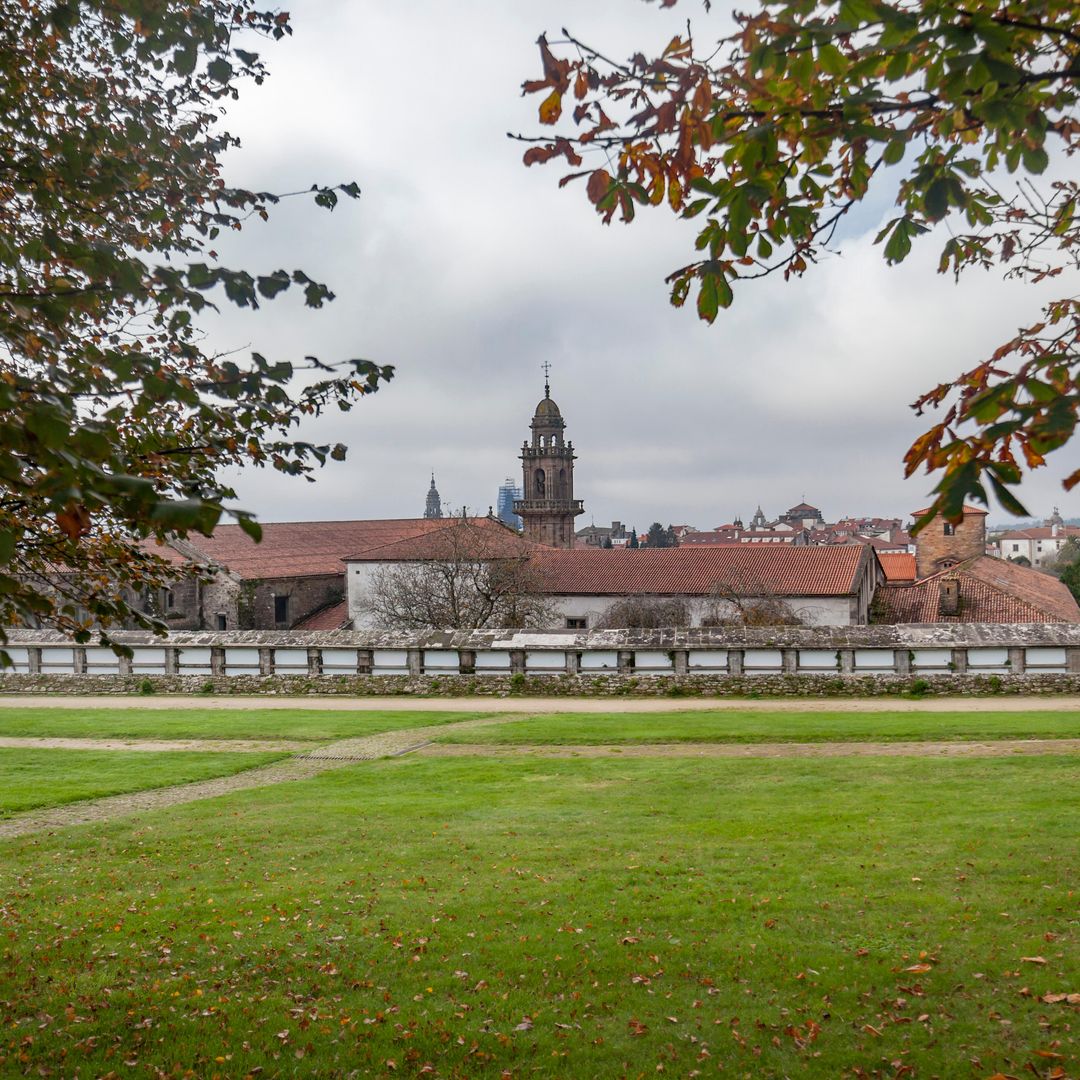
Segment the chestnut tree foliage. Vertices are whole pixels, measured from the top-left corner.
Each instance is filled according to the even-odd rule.
[[[209,350],[197,327],[198,314],[223,302],[251,308],[288,290],[316,309],[334,297],[327,287],[297,269],[265,268],[259,273],[227,268],[218,258],[214,241],[268,215],[279,195],[236,188],[223,175],[221,155],[238,143],[222,127],[222,114],[243,81],[258,84],[267,76],[258,48],[290,33],[288,15],[261,10],[250,0],[0,0],[0,626],[29,621],[55,625],[86,641],[94,625],[158,625],[139,599],[174,576],[155,544],[171,534],[210,533],[226,511],[257,540],[258,523],[228,502],[236,497],[220,477],[225,466],[252,464],[303,476],[346,449],[298,440],[294,426],[328,408],[347,409],[393,373],[369,362],[220,355]],[[358,197],[356,183],[312,187],[307,194],[330,211],[341,197]]]
[[[1061,298],[1032,313],[1032,323],[956,379],[926,392],[913,407],[942,409],[905,457],[908,476],[921,467],[940,474],[930,512],[957,521],[966,498],[987,502],[991,492],[1010,512],[1025,512],[1013,491],[1024,467],[1035,468],[1073,436],[1080,407],[1080,300],[1072,293],[1080,247],[1077,182],[1068,168],[1079,141],[1080,29],[1075,0],[762,0],[733,15],[735,30],[726,36],[681,33],[654,53],[621,58],[605,55],[600,42],[582,42],[565,30],[558,43],[539,38],[542,76],[524,83],[524,92],[540,94],[539,121],[556,129],[551,135],[526,138],[525,165],[559,161],[566,170],[559,186],[578,179],[602,220],[632,222],[639,208],[656,207],[697,224],[696,256],[668,277],[676,307],[693,297],[700,317],[711,323],[746,281],[774,274],[801,277],[822,257],[843,217],[878,187],[896,194],[896,212],[877,237],[886,261],[900,263],[928,233],[941,242],[939,270],[956,275],[971,268],[995,268],[1029,283],[1061,278]],[[1063,479],[1067,490],[1080,483],[1079,468]]]

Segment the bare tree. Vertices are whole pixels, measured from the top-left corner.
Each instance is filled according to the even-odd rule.
[[[519,628],[550,628],[556,615],[555,607],[542,590],[542,574],[529,557],[529,545],[509,532],[462,522],[424,537],[423,557],[379,567],[371,578],[362,605],[376,626],[407,630],[440,629]]]
[[[731,580],[717,581],[711,587],[701,625],[711,627],[797,626],[804,623],[797,611],[768,584],[748,578],[744,575],[736,574]]]
[[[688,600],[681,597],[646,595],[636,595],[622,598],[616,601],[609,607],[595,624],[597,628],[618,629],[647,629],[690,626],[691,616]]]

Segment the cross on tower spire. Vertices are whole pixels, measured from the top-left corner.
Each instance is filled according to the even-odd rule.
[[[545,398],[550,398],[549,372],[551,367],[550,362],[546,361],[540,366],[543,368],[545,375]]]

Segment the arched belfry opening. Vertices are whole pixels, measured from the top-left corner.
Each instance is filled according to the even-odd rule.
[[[531,439],[523,443],[521,454],[525,497],[514,502],[514,513],[522,517],[525,539],[550,546],[566,548],[574,546],[574,518],[583,512],[583,503],[573,497],[573,473],[575,456],[572,443],[565,440],[565,421],[558,406],[550,395],[549,364],[545,363],[544,396],[537,405],[530,427]]]

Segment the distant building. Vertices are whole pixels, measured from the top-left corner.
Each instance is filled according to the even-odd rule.
[[[423,517],[428,520],[434,520],[441,519],[443,515],[440,496],[436,487],[434,474],[432,472],[430,487],[427,494],[425,509]]]
[[[524,442],[520,456],[523,468],[523,496],[514,502],[513,510],[523,519],[524,538],[532,542],[559,548],[572,549],[575,544],[574,518],[584,512],[582,501],[574,498],[574,445],[564,438],[565,422],[557,405],[550,397],[550,386],[545,379],[545,395],[537,405],[531,425],[531,441]]]
[[[1012,530],[1000,534],[995,538],[1001,558],[1014,561],[1024,557],[1032,567],[1041,567],[1054,559],[1069,538],[1080,538],[1080,528],[1065,524],[1056,506],[1053,515],[1040,527]]]
[[[616,520],[609,527],[590,525],[576,532],[576,538],[579,544],[584,546],[601,548],[610,547],[624,547],[629,546],[632,530],[627,527],[620,521]]]
[[[522,520],[514,511],[514,501],[523,498],[523,489],[515,485],[512,478],[507,477],[498,489],[498,498],[496,515],[501,522],[511,528],[520,531],[522,527]]]

